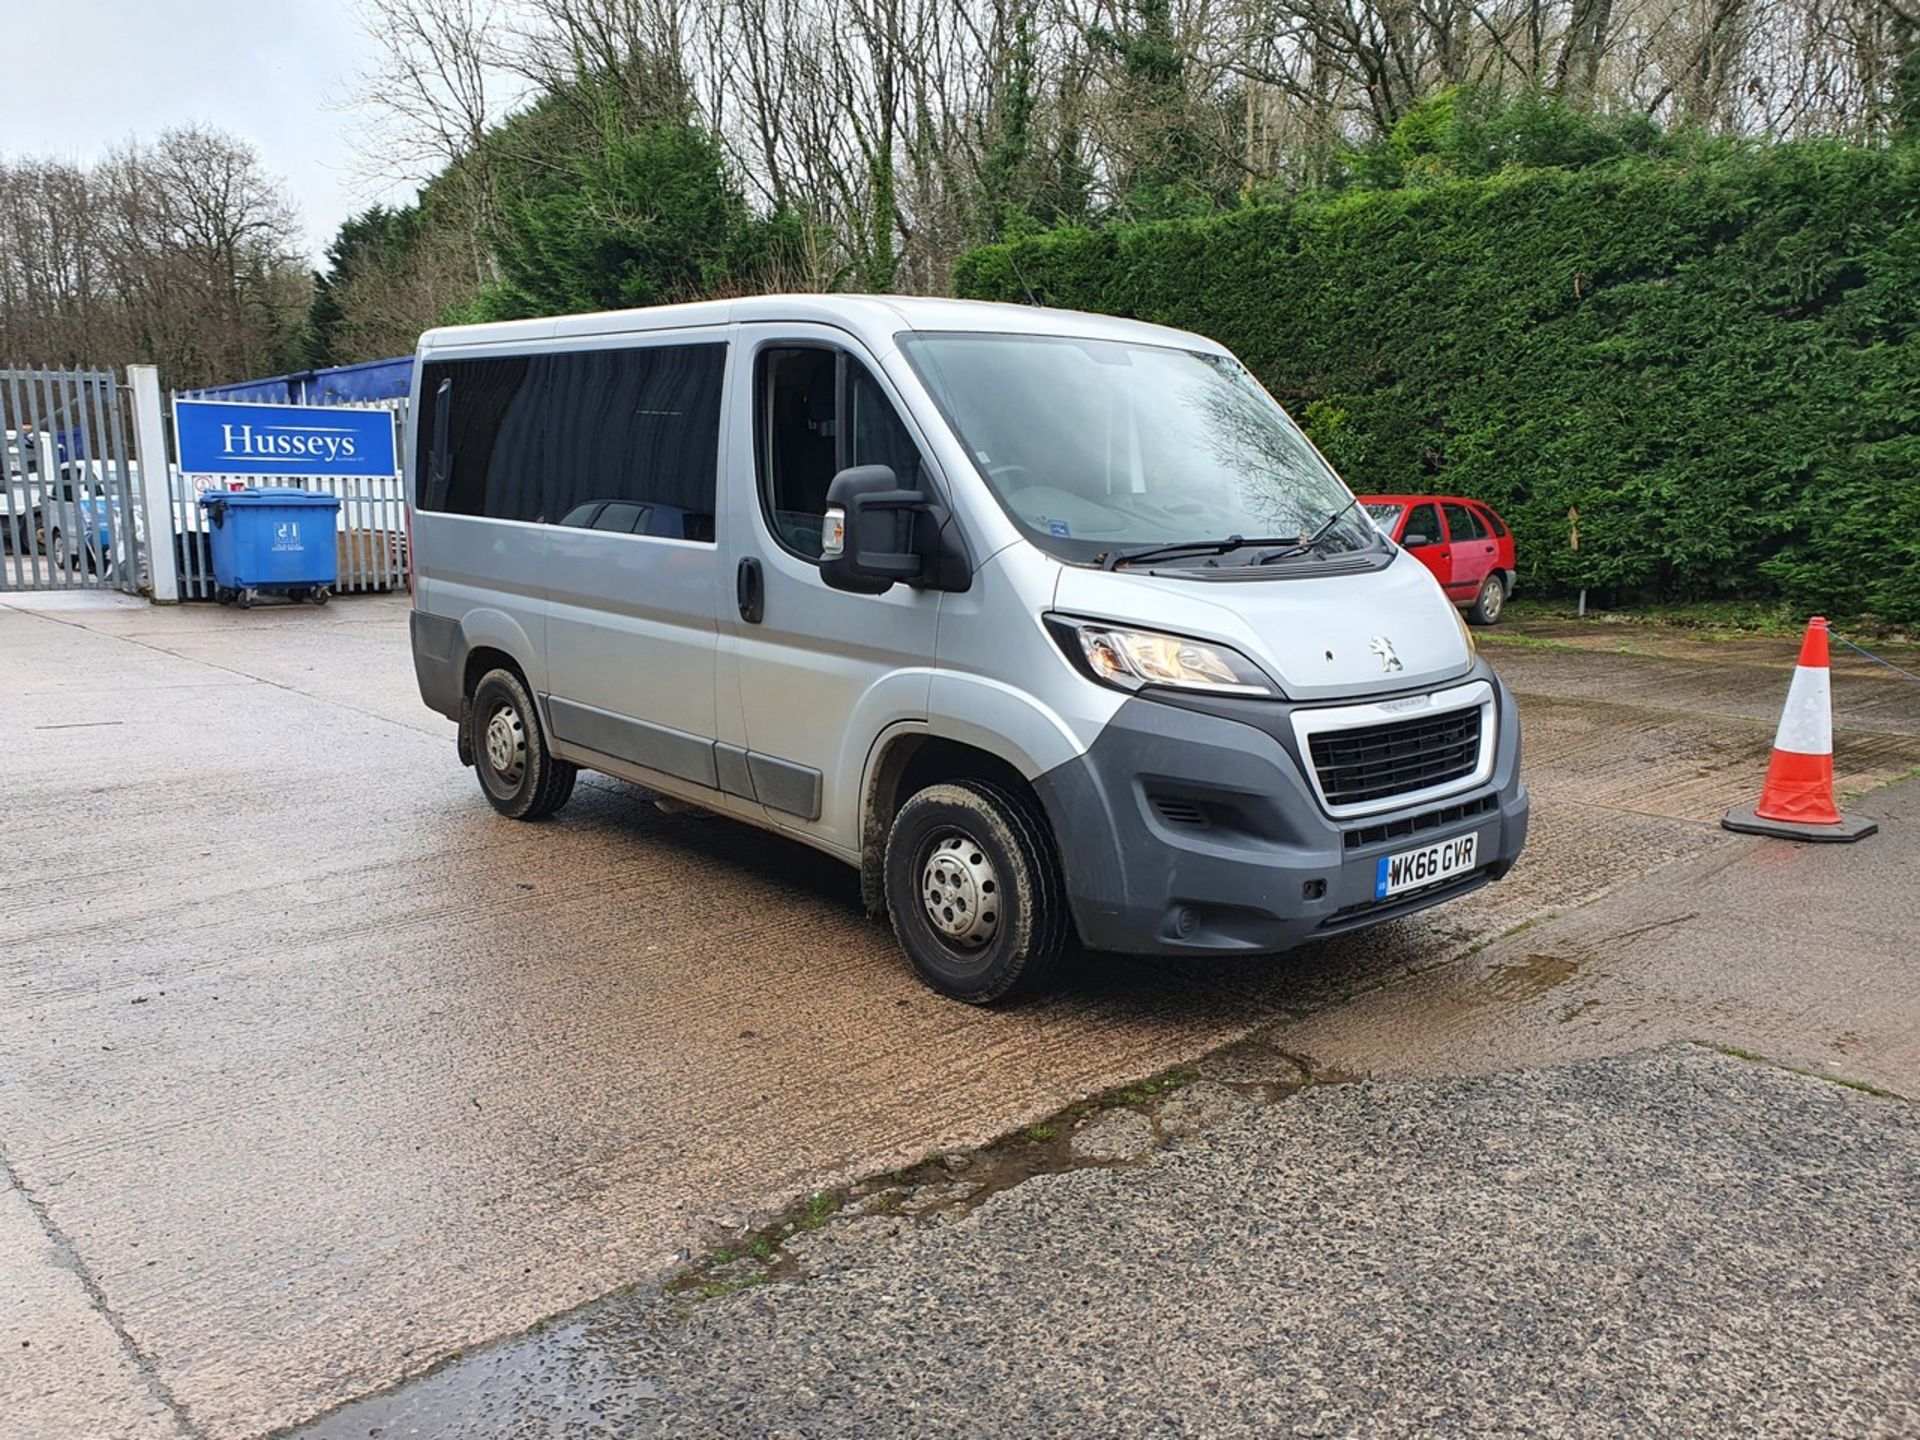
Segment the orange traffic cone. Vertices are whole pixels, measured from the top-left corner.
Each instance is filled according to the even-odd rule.
[[[1755,806],[1728,812],[1722,826],[1733,831],[1816,841],[1852,842],[1877,832],[1876,822],[1842,815],[1834,799],[1828,623],[1824,617],[1811,618],[1778,728],[1760,800]]]

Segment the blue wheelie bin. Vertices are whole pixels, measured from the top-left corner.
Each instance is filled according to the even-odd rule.
[[[338,497],[287,487],[248,488],[204,493],[199,500],[207,512],[211,558],[218,602],[249,607],[261,593],[281,593],[293,600],[326,604],[337,581],[336,518],[340,503]]]

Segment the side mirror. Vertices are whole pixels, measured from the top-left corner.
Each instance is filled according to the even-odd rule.
[[[1417,548],[1429,546],[1437,543],[1434,537],[1428,535],[1423,532],[1411,532],[1404,535],[1400,543],[1403,548]]]
[[[896,582],[946,590],[966,590],[971,576],[957,541],[950,538],[949,515],[945,508],[918,490],[901,488],[891,466],[867,465],[839,471],[829,486],[822,530],[821,578],[832,588],[863,594],[884,594]]]

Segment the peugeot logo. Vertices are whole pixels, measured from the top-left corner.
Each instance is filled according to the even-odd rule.
[[[1381,659],[1384,673],[1393,673],[1404,669],[1403,665],[1396,653],[1392,644],[1385,636],[1374,636],[1370,644],[1370,650]]]

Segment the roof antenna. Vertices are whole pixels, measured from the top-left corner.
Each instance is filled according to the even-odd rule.
[[[1013,245],[1008,245],[1008,257],[1010,265],[1026,296],[1028,304],[1037,308],[1043,308],[1033,289],[1028,282],[1018,263]]]

